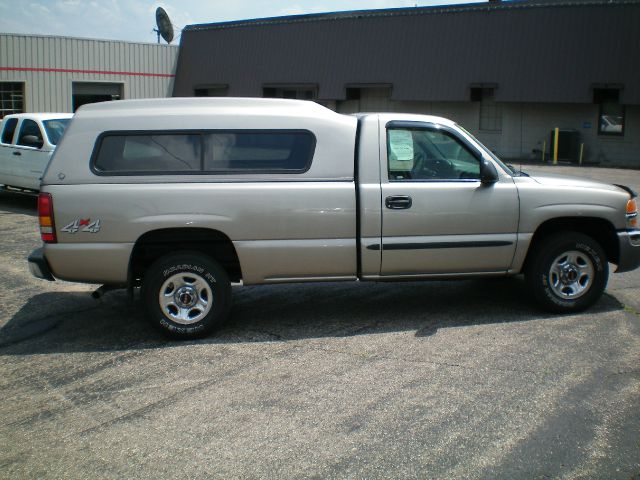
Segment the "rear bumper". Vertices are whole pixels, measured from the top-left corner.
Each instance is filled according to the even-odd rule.
[[[79,243],[55,243],[46,244],[44,248],[47,262],[51,271],[57,279],[75,282],[107,284],[128,284],[128,275],[129,263],[134,243]]]
[[[619,262],[616,272],[624,272],[634,270],[640,266],[640,230],[633,231],[626,231],[618,232],[619,254]]]
[[[36,249],[29,255],[28,260],[29,269],[33,276],[42,279],[50,281],[55,281],[48,263],[44,255],[43,247]]]

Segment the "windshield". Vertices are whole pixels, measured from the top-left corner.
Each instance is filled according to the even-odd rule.
[[[456,123],[456,127],[463,131],[469,137],[476,142],[477,145],[481,147],[483,151],[487,153],[493,160],[507,172],[511,174],[516,174],[517,172],[515,169],[505,164],[492,152],[476,138],[462,126]]]
[[[70,120],[71,119],[52,119],[43,121],[43,124],[45,128],[47,137],[52,145],[57,145],[59,142]]]

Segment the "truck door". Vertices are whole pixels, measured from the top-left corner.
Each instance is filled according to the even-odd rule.
[[[15,143],[14,160],[12,164],[12,173],[17,185],[24,188],[39,189],[40,181],[50,157],[50,152],[41,150],[45,143],[43,133],[39,125],[33,120],[29,119],[25,119],[20,123],[18,136]]]
[[[14,136],[18,122],[18,118],[7,118],[2,123],[2,131],[0,135],[0,184],[8,181],[12,174],[13,154],[12,156],[14,150],[12,145]]]
[[[381,146],[382,255],[381,276],[400,276],[506,272],[511,264],[516,246],[519,215],[519,201],[516,187],[511,177],[503,173],[496,183],[481,183],[480,178],[480,163],[484,154],[456,129],[438,124],[419,122],[381,122],[380,138],[386,139],[386,149]]]

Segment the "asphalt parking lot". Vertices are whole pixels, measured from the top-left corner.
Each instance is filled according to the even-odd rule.
[[[0,255],[3,271],[0,284],[0,478],[476,478],[640,479],[640,270],[611,276],[606,295],[593,309],[581,315],[553,316],[541,312],[530,302],[522,279],[382,284],[337,283],[236,288],[231,320],[216,336],[188,343],[168,342],[145,323],[139,303],[129,303],[123,291],[108,292],[100,301],[90,298],[91,286],[32,279],[24,258],[39,245],[35,199],[0,193]],[[640,188],[640,171],[527,165],[524,170],[569,173]]]

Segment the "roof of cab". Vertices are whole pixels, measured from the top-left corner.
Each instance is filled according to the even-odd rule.
[[[24,119],[47,120],[56,119],[70,118],[74,116],[74,113],[53,112],[33,112],[35,113],[30,113],[10,114],[5,116],[3,120],[11,119],[9,118]]]

